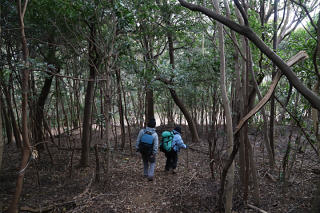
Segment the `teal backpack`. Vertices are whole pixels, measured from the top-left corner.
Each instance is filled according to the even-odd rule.
[[[165,152],[170,152],[172,149],[172,145],[174,134],[170,131],[163,131],[161,135],[162,137],[161,143],[160,146],[160,151]]]

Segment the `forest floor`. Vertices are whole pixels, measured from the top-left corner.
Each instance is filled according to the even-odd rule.
[[[24,181],[23,190],[20,201],[20,212],[95,212],[99,213],[114,212],[191,212],[213,212],[217,205],[220,176],[222,170],[221,163],[216,159],[214,165],[214,177],[212,177],[209,162],[207,139],[203,137],[203,142],[196,144],[191,144],[192,149],[182,150],[179,155],[177,174],[169,174],[164,171],[165,160],[164,153],[158,153],[156,162],[155,177],[153,181],[148,181],[142,174],[143,168],[140,155],[133,150],[131,155],[129,146],[123,151],[113,151],[109,172],[105,171],[106,164],[104,160],[105,152],[101,147],[98,153],[100,161],[100,181],[96,182],[96,156],[93,148],[90,153],[90,167],[84,168],[76,168],[80,158],[80,149],[58,149],[51,144],[50,148],[53,164],[50,158],[48,152],[44,151],[40,159],[31,161],[26,171]],[[268,168],[267,157],[262,151],[263,149],[261,132],[255,131],[249,136],[254,151],[257,170],[260,196],[260,205],[256,204],[252,192],[252,184],[250,185],[248,203],[258,207],[268,212],[276,213],[289,212],[294,213],[310,212],[313,194],[320,176],[316,173],[320,171],[319,163],[312,149],[302,144],[306,143],[302,138],[297,149],[296,133],[289,139],[289,131],[286,127],[276,133],[276,150],[282,150],[276,153],[278,167],[272,171]],[[17,173],[21,157],[14,145],[6,145],[4,155],[2,168],[0,174],[0,211],[5,211],[14,193]],[[242,192],[240,185],[238,163],[235,171],[234,197],[233,202],[234,213],[241,212],[258,212],[253,209],[244,207],[242,203]],[[286,151],[288,140],[295,142],[291,144],[291,153],[289,158],[289,164],[293,162],[289,181],[285,183],[279,180],[280,169],[282,164],[282,159]],[[190,136],[182,135],[186,144],[190,144]],[[138,130],[137,128],[132,139],[133,146]],[[74,135],[73,144],[80,148]],[[94,143],[102,143],[101,139],[95,138]],[[217,143],[223,144],[222,138]],[[224,146],[216,146],[222,150]],[[63,144],[70,144],[68,141]]]

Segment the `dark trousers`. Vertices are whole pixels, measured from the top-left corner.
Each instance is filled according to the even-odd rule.
[[[165,168],[168,172],[170,169],[170,168],[175,169],[177,166],[178,156],[177,152],[176,152],[172,150],[173,151],[167,152],[165,153],[166,159],[167,157],[166,162]]]

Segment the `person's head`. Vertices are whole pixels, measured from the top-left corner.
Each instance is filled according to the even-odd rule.
[[[154,118],[150,118],[147,124],[147,126],[151,128],[155,128],[156,124],[156,120]]]
[[[181,133],[181,127],[179,126],[177,126],[173,129],[176,131],[180,133],[181,135],[182,131]]]

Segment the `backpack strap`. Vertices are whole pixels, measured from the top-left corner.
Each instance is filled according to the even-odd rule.
[[[152,135],[153,133],[151,131],[144,129],[144,134]]]

